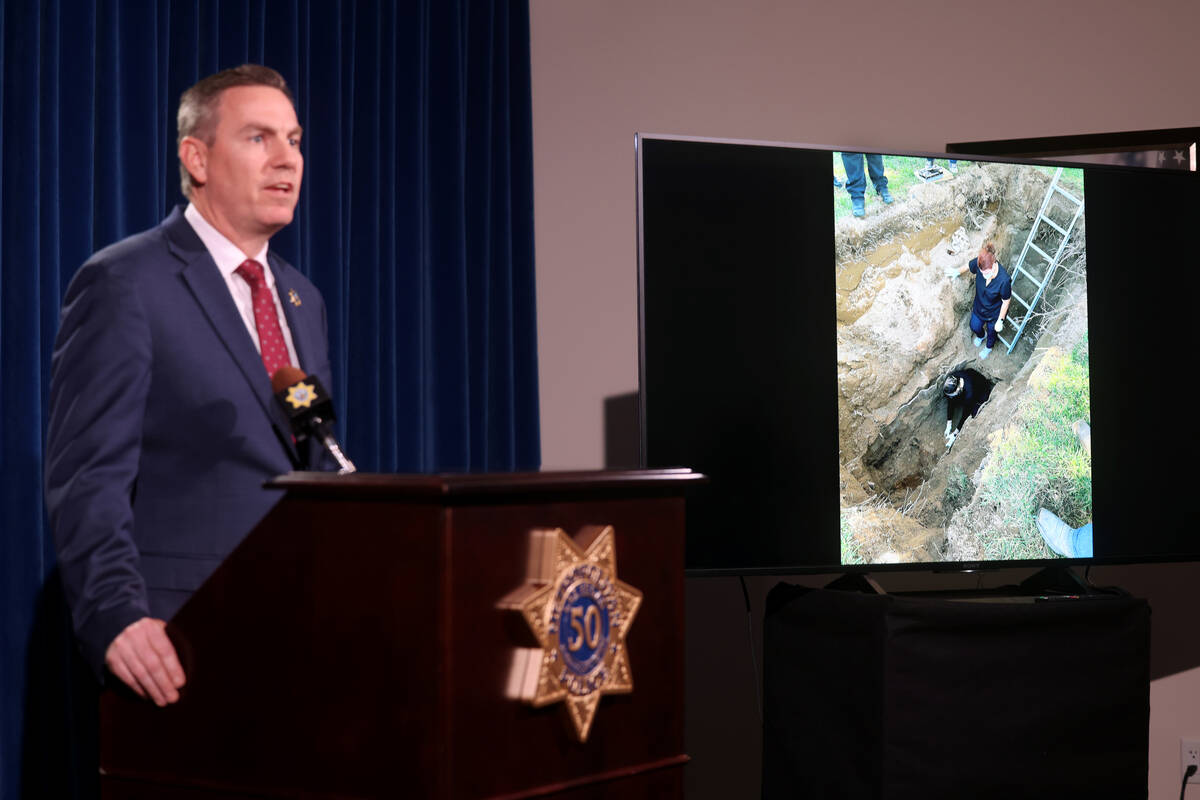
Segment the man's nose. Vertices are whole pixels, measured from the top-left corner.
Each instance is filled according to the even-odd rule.
[[[291,144],[286,137],[281,137],[273,140],[273,145],[271,151],[271,165],[275,167],[297,168],[301,158],[298,147]]]

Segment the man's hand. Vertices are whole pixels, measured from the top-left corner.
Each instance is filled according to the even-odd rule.
[[[998,318],[993,326],[995,331],[998,332],[1002,331],[1004,326],[1004,322],[1002,318]]]
[[[126,627],[106,649],[105,662],[109,670],[143,698],[149,698],[160,707],[179,700],[178,689],[185,684],[185,676],[174,647],[165,632],[165,621],[144,616]]]

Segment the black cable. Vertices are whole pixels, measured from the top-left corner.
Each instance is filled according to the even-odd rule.
[[[1191,764],[1186,768],[1181,785],[1180,800],[1184,800],[1184,798],[1189,778],[1193,776],[1197,771],[1197,764]]]
[[[753,632],[752,618],[752,610],[747,585],[744,576],[738,575],[744,599],[747,614],[748,636],[755,686],[755,697],[760,726],[764,725],[762,697]]]

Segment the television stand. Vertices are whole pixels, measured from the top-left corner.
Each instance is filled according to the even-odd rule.
[[[836,591],[854,592],[871,595],[887,595],[887,591],[869,575],[864,573],[847,573],[840,576],[825,586],[825,590]]]
[[[975,800],[1029,796],[1144,797],[1148,778],[1149,724],[1149,608],[1145,601],[1122,594],[1085,593],[1067,568],[1037,576],[1028,586],[960,594],[957,598],[863,593],[857,575],[836,581],[842,592],[779,584],[768,594],[764,633],[764,692],[763,797],[913,798],[971,797]],[[1047,597],[1088,597],[1088,602],[1038,602]]]
[[[1091,586],[1071,567],[1066,565],[1051,565],[1041,569],[1018,584],[1018,588],[1032,594],[1050,594],[1068,597],[1103,596],[1110,593]]]
[[[894,594],[898,597],[967,601],[1012,602],[1029,602],[1122,596],[1128,595],[1118,587],[1097,587],[1089,585],[1072,567],[1065,565],[1049,565],[1017,584],[985,589],[971,588],[924,590],[891,593],[867,573],[845,573],[824,586],[824,590],[883,596]]]

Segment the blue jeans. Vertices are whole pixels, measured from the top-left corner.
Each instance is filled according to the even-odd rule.
[[[847,176],[846,187],[851,197],[861,200],[864,196],[866,183],[863,163],[865,154],[842,152],[841,157]],[[881,193],[887,189],[888,183],[885,173],[882,154],[866,154],[865,160],[873,184],[877,192]]]
[[[982,320],[973,310],[970,320],[970,327],[975,336],[983,338],[986,330],[986,345],[989,349],[993,347],[997,338],[997,334],[994,328],[994,320]]]
[[[948,162],[949,166],[952,168],[957,164],[957,160],[951,158]],[[934,166],[934,159],[928,157],[927,162],[927,167],[931,167]]]

